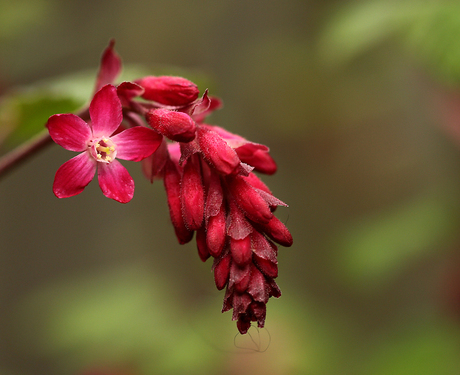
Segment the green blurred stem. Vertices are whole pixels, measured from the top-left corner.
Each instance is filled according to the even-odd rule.
[[[28,141],[20,145],[0,158],[0,179],[4,177],[8,172],[17,167],[41,150],[54,143],[46,128],[42,131]],[[89,119],[88,108],[84,108],[75,114],[85,120]]]

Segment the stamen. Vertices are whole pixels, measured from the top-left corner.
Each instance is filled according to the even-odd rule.
[[[110,138],[103,138],[93,144],[92,149],[92,154],[96,159],[98,161],[109,163],[115,160],[117,153],[116,149],[116,145],[112,142]]]

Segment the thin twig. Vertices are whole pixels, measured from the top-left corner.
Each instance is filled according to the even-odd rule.
[[[7,173],[24,162],[39,151],[52,144],[53,142],[49,134],[47,129],[45,129],[29,140],[23,143],[11,151],[0,158],[0,179],[4,177]],[[75,114],[84,119],[88,118],[88,108],[84,108]]]
[[[28,141],[22,144],[0,158],[0,178],[2,178],[10,171],[25,161],[37,152],[41,150],[52,143],[52,140],[49,134],[47,129],[44,130]]]

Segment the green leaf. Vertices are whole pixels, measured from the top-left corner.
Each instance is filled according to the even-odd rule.
[[[384,341],[368,364],[369,373],[376,375],[451,375],[458,374],[460,370],[460,358],[458,354],[460,349],[458,337],[459,334],[458,325],[452,325],[444,324],[433,321],[424,324],[414,328],[402,327]]]
[[[409,0],[395,1],[375,0],[368,2],[363,2],[342,7],[329,21],[325,28],[319,41],[319,50],[324,60],[332,64],[344,64],[389,40],[396,41],[402,49],[415,55],[441,80],[452,83],[460,83],[460,40],[458,36],[460,32],[460,5],[456,2],[441,2]]]
[[[337,259],[339,268],[348,280],[365,288],[372,288],[389,280],[405,267],[410,260],[430,253],[452,239],[458,228],[458,216],[453,208],[452,202],[447,200],[438,194],[427,194],[407,203],[370,217],[364,218],[348,225],[339,232],[334,239],[335,246],[338,251]]]
[[[24,347],[36,355],[54,362],[61,369],[61,373],[77,373],[80,368],[95,364],[120,364],[133,363],[140,368],[152,369],[144,373],[215,373],[206,367],[210,365],[207,357],[199,354],[206,351],[207,344],[196,339],[196,335],[188,326],[183,324],[187,310],[166,281],[155,275],[142,264],[134,263],[96,272],[92,274],[88,273],[54,281],[48,285],[41,285],[17,305],[17,314],[15,344]],[[196,372],[185,370],[197,368]]]
[[[403,1],[399,2],[377,1],[366,2],[350,5],[341,8],[329,21],[323,32],[319,42],[320,53],[326,61],[342,64],[354,58],[358,55],[379,44],[399,32],[410,22],[411,16],[413,17],[418,11],[412,2]]]
[[[94,84],[94,73],[87,72],[76,75],[61,77],[45,82],[38,83],[32,86],[18,88],[1,98],[0,105],[0,140],[2,153],[6,152],[26,141],[45,129],[45,125],[49,117],[54,114],[61,113],[72,113],[79,109],[88,99]]]

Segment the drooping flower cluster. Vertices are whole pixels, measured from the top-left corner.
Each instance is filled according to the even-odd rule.
[[[97,167],[99,184],[105,196],[125,204],[133,197],[134,184],[127,171],[115,158],[143,162],[143,172],[149,180],[163,179],[171,218],[177,238],[181,244],[191,241],[195,233],[198,252],[202,262],[212,257],[215,282],[219,290],[226,288],[222,312],[233,309],[233,318],[242,334],[246,333],[253,320],[260,327],[264,326],[267,302],[271,296],[279,297],[281,293],[274,279],[278,276],[276,243],[285,246],[292,246],[292,238],[287,228],[273,213],[277,206],[286,204],[276,198],[254,172],[273,174],[277,170],[266,146],[248,141],[219,127],[204,123],[206,116],[221,105],[221,101],[204,93],[200,99],[197,86],[188,80],[180,77],[158,76],[145,77],[132,82],[124,82],[115,87],[114,82],[121,70],[121,60],[115,52],[112,42],[104,52],[96,83],[96,92],[89,108],[89,122],[70,114],[50,116],[47,126],[54,141],[69,150],[82,153],[61,166],[56,174],[53,191],[60,198],[78,195],[92,179]]]

